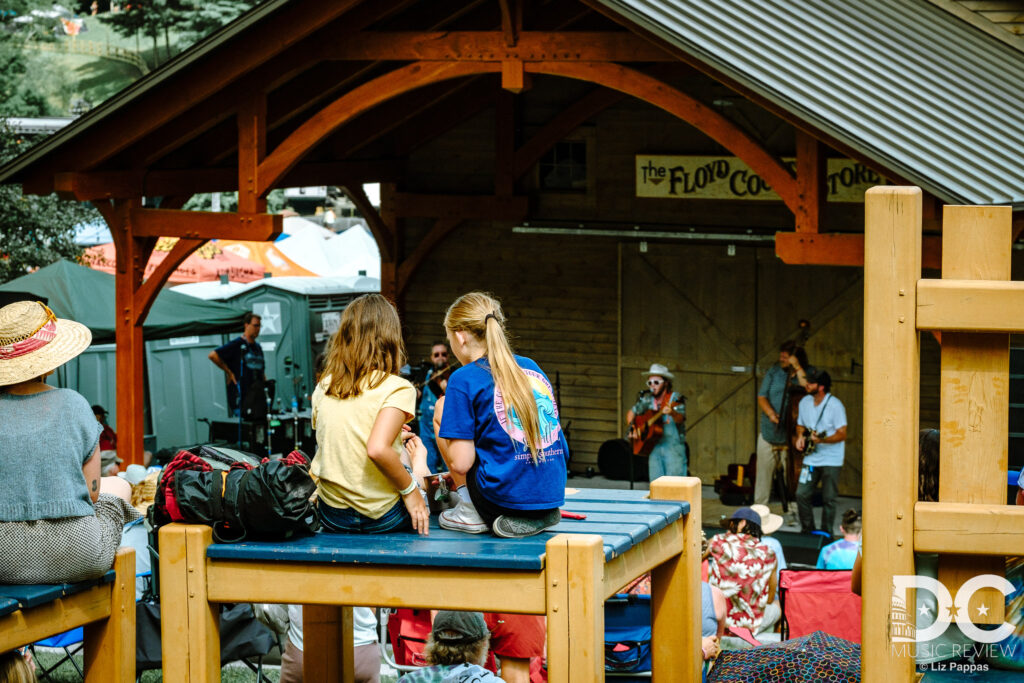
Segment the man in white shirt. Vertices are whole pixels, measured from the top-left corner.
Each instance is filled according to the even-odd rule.
[[[845,408],[839,400],[830,393],[831,377],[827,372],[811,367],[806,373],[808,395],[802,399],[798,407],[797,439],[796,448],[805,453],[796,494],[796,500],[803,533],[812,533],[815,529],[811,499],[815,489],[821,483],[823,504],[821,529],[830,535],[834,534],[835,510],[839,476],[843,464],[847,434],[847,420]]]

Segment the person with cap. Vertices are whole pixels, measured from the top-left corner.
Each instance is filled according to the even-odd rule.
[[[772,513],[767,505],[760,505],[756,504],[749,507],[760,516],[761,520],[762,542],[773,550],[776,556],[777,563],[776,570],[776,578],[778,581],[780,570],[787,569],[787,564],[782,546],[778,539],[772,536],[782,526],[784,521],[782,516]]]
[[[433,625],[424,650],[424,656],[429,666],[409,673],[398,680],[402,683],[495,683],[503,680],[483,667],[488,651],[490,634],[482,614],[478,612],[439,611],[434,618]]]
[[[728,601],[726,624],[730,627],[741,627],[749,629],[755,634],[771,630],[781,615],[781,608],[775,600],[777,584],[776,573],[777,559],[773,550],[762,542],[761,516],[749,507],[741,507],[735,511],[726,523],[726,531],[713,537],[709,544],[709,583],[719,588]]]
[[[115,431],[111,428],[107,422],[107,417],[108,413],[102,405],[92,405],[91,408],[96,419],[104,429],[101,433],[99,443],[101,451],[117,451],[117,436]]]
[[[817,569],[838,570],[852,570],[860,550],[862,526],[861,514],[858,510],[851,508],[844,513],[840,528],[844,537],[822,548],[819,554],[816,565]]]
[[[125,523],[140,517],[130,505],[131,485],[117,477],[101,478],[101,460],[98,442],[102,430],[85,398],[73,390],[49,387],[44,379],[88,347],[93,336],[87,327],[71,320],[58,319],[48,307],[40,302],[21,301],[0,308],[0,447],[0,472],[4,472],[4,486],[0,488],[0,583],[16,584],[77,582],[99,577],[111,568]]]
[[[686,450],[684,422],[685,418],[685,396],[672,390],[672,383],[674,376],[664,364],[654,363],[649,367],[647,382],[648,390],[642,392],[633,406],[627,413],[626,421],[630,431],[630,438],[635,441],[642,436],[634,425],[634,421],[638,416],[659,414],[663,432],[648,457],[648,475],[651,482],[662,476],[685,476],[688,469]]]
[[[798,409],[798,419],[796,448],[804,453],[803,463],[798,482],[796,497],[799,517],[803,533],[811,533],[815,531],[812,503],[812,496],[820,482],[822,489],[822,510],[821,529],[831,536],[834,532],[835,508],[840,472],[844,461],[847,420],[845,408],[840,400],[830,393],[832,380],[828,372],[817,368],[811,368],[806,371],[808,395],[801,399]]]

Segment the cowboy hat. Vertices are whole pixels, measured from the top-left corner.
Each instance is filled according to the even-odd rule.
[[[759,515],[761,519],[760,524],[763,535],[769,535],[780,529],[784,522],[783,518],[779,515],[770,512],[768,506],[759,504],[751,505],[751,509]]]
[[[659,363],[653,363],[648,371],[642,374],[647,376],[654,375],[660,376],[666,379],[670,380],[674,379],[674,375],[668,370],[667,366]]]
[[[67,319],[58,319],[48,307],[41,302],[19,301],[0,308],[0,386],[12,385],[33,379],[53,370],[80,354],[88,347],[92,339],[91,331],[82,324]]]

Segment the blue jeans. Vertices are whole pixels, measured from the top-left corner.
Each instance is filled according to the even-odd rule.
[[[660,476],[685,476],[687,471],[687,460],[685,450],[685,444],[674,435],[670,436],[666,434],[648,457],[648,465],[649,481],[653,482]]]
[[[412,530],[411,519],[402,500],[400,498],[396,504],[378,519],[368,517],[351,508],[344,509],[334,508],[318,500],[318,509],[323,527],[325,531],[335,533],[381,534],[399,530]]]

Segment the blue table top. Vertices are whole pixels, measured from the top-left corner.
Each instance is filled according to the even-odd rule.
[[[12,598],[4,598],[0,597],[0,617],[16,611],[20,608],[18,601]]]
[[[0,585],[0,601],[7,599],[15,601],[19,609],[32,608],[75,593],[81,592],[98,585],[106,583],[112,583],[116,577],[114,570],[110,570],[97,579],[73,583],[51,584]]]
[[[432,516],[429,536],[422,537],[412,532],[400,532],[378,535],[353,535],[322,533],[283,542],[246,542],[234,544],[212,544],[207,551],[208,558],[231,560],[269,560],[363,564],[540,570],[544,565],[545,545],[552,535],[560,533],[595,534],[603,537],[605,558],[608,562],[689,512],[689,504],[684,502],[647,500],[647,491],[592,489],[568,489],[563,510],[587,515],[585,520],[564,519],[556,526],[535,536],[521,539],[506,539],[487,534],[473,535],[441,529]]]

